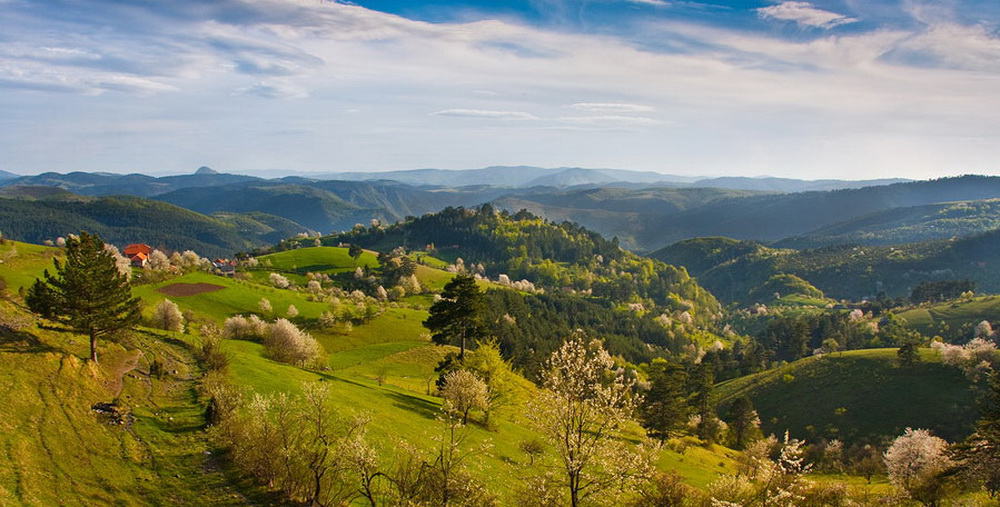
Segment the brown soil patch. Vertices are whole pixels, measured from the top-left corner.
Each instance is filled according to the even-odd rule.
[[[227,288],[223,286],[207,283],[177,283],[159,288],[158,292],[174,297],[180,297],[189,296],[221,290]]]

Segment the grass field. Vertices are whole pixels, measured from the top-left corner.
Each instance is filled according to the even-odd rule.
[[[204,405],[195,392],[195,380],[200,374],[186,343],[141,330],[122,343],[101,343],[101,363],[97,365],[79,359],[87,354],[86,339],[71,333],[31,326],[19,333],[0,333],[0,390],[4,413],[0,420],[0,505],[148,505],[152,503],[176,505],[233,505],[262,501],[261,492],[240,490],[215,462],[203,429]],[[112,424],[91,410],[93,404],[118,399],[131,409],[135,419],[131,425]],[[157,357],[170,373],[160,380],[147,377],[149,359]],[[7,302],[4,311],[16,311]]]
[[[941,324],[945,324],[952,329],[958,329],[964,325],[972,327],[984,320],[992,322],[1000,321],[1000,296],[984,296],[965,301],[952,301],[915,308],[898,314],[907,320],[910,325],[927,336],[932,336],[938,332]]]
[[[854,441],[882,436],[898,436],[907,427],[926,428],[949,440],[955,440],[968,434],[977,415],[972,387],[959,369],[940,364],[936,352],[929,349],[920,349],[922,361],[910,369],[897,365],[896,349],[871,349],[835,353],[821,357],[813,356],[761,373],[724,382],[716,387],[718,398],[723,406],[740,396],[748,396],[759,412],[765,432],[782,433],[787,429],[796,437],[835,437],[847,441]]]
[[[40,277],[45,269],[52,270],[53,258],[62,254],[62,249],[12,241],[7,240],[0,247],[0,275],[6,282],[9,291],[16,292],[20,287],[28,288],[36,278]]]

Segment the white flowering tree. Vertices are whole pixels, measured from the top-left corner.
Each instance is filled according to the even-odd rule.
[[[893,485],[903,490],[914,499],[928,505],[935,505],[946,493],[947,480],[941,475],[952,465],[947,453],[948,445],[946,441],[931,434],[928,430],[907,428],[903,434],[895,439],[883,456],[890,480]]]
[[[444,400],[443,410],[460,419],[462,424],[467,424],[470,411],[475,409],[484,411],[488,405],[488,391],[487,384],[473,373],[467,370],[462,369],[450,372],[445,376],[444,383],[440,391],[441,396]]]
[[[569,505],[575,507],[588,500],[609,492],[626,493],[635,490],[652,471],[653,455],[646,445],[636,446],[614,437],[630,420],[640,400],[634,392],[635,380],[616,369],[612,358],[597,339],[586,343],[582,337],[572,337],[553,353],[541,375],[543,388],[534,399],[527,414],[530,421],[548,440],[549,445],[556,452],[562,474],[560,481],[569,495]]]
[[[168,299],[164,299],[158,303],[154,310],[153,318],[157,327],[168,331],[181,332],[184,330],[184,317],[178,306],[173,302]]]

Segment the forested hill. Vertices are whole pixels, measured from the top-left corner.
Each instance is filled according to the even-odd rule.
[[[526,279],[544,288],[574,292],[621,303],[636,302],[689,312],[696,322],[708,323],[717,319],[720,308],[714,297],[695,282],[684,269],[636,255],[621,248],[615,240],[608,240],[594,232],[568,222],[557,224],[543,220],[525,211],[512,214],[485,205],[480,209],[448,208],[440,212],[388,226],[357,227],[351,232],[323,238],[324,244],[350,243],[386,252],[398,246],[419,250],[434,248],[438,255],[456,262],[460,257],[465,266],[482,266],[485,275],[493,277],[505,274],[514,279]]]
[[[8,238],[35,243],[82,231],[97,233],[107,242],[118,245],[135,242],[140,242],[171,250],[191,249],[205,256],[228,256],[237,251],[244,250],[304,231],[301,225],[277,217],[261,214],[230,215],[211,217],[166,203],[130,196],[93,198],[60,194],[57,198],[35,199],[0,198],[0,230]]]
[[[907,296],[915,285],[925,281],[968,279],[976,283],[978,291],[993,293],[1000,291],[1000,229],[990,232],[954,240],[942,240],[887,246],[840,245],[807,250],[773,249],[757,243],[720,238],[698,238],[677,243],[652,254],[657,259],[689,267],[702,284],[723,300],[750,302],[754,290],[776,275],[789,274],[800,277],[834,298],[858,299],[875,297],[881,293],[894,297]]]
[[[645,243],[655,248],[693,237],[717,236],[768,241],[774,241],[793,236],[798,236],[842,221],[893,208],[919,206],[936,203],[1000,198],[1000,177],[970,175],[958,177],[834,191],[752,196],[718,200],[707,205],[660,217],[648,217],[643,225],[641,234],[646,238]]]

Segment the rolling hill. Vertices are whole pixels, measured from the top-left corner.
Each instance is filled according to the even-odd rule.
[[[286,237],[291,233],[304,231],[303,227],[278,218],[259,215],[211,217],[166,203],[135,197],[66,198],[63,194],[57,194],[59,198],[34,200],[0,198],[0,229],[8,238],[38,243],[83,230],[98,234],[108,242],[119,245],[140,242],[173,250],[191,249],[205,256],[226,256],[270,242],[275,236]]]
[[[978,414],[971,385],[959,369],[941,364],[935,351],[921,348],[922,361],[911,368],[900,367],[896,360],[896,349],[872,349],[841,352],[802,359],[778,368],[724,382],[715,387],[722,409],[738,397],[747,396],[759,412],[763,431],[780,434],[787,430],[801,438],[837,438],[846,442],[876,442],[901,434],[906,427],[932,429],[934,433],[952,441],[968,435]]]
[[[887,245],[953,238],[974,235],[1000,228],[1000,199],[987,199],[978,201],[949,202],[919,206],[894,208],[873,213],[821,228],[798,237],[786,238],[773,244],[777,247],[803,249],[840,244]]]
[[[808,250],[774,249],[758,243],[721,238],[698,238],[680,242],[655,252],[651,256],[665,262],[687,267],[700,283],[723,301],[751,302],[750,292],[777,274],[792,274],[804,279],[832,298],[857,300],[875,297],[881,293],[894,297],[907,297],[913,287],[924,281],[967,279],[975,281],[979,291],[990,293],[1000,292],[1000,229],[956,240],[943,240],[887,246],[840,245]]]

